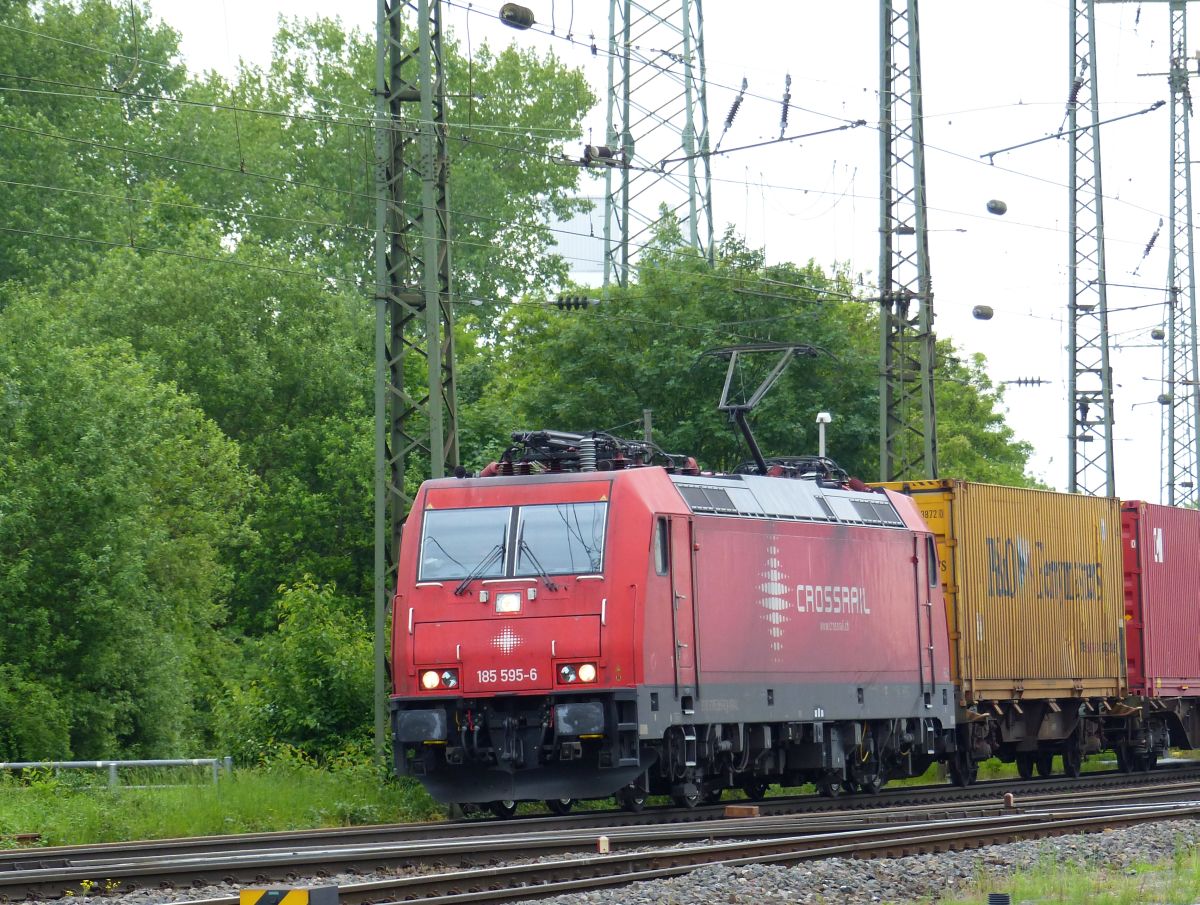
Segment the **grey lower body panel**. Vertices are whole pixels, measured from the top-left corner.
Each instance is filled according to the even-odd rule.
[[[638,689],[639,734],[644,738],[660,738],[669,726],[685,724],[703,725],[727,723],[808,723],[864,721],[894,719],[933,719],[946,728],[954,725],[956,711],[954,686],[949,683],[926,685],[897,683],[881,685],[858,684],[708,683],[697,688],[666,686],[643,686]]]

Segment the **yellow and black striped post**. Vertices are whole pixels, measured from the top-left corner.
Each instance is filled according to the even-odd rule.
[[[240,905],[338,905],[338,886],[326,886],[310,888],[289,888],[285,887],[241,889],[239,899]]]

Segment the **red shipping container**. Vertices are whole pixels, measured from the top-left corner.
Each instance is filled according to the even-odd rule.
[[[1125,593],[1126,655],[1130,692],[1150,697],[1192,696],[1200,689],[1200,562],[1196,559],[1200,546],[1200,511],[1132,501],[1122,503],[1122,532]]]

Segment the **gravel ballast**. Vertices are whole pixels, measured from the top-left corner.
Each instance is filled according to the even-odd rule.
[[[849,905],[935,901],[993,876],[999,883],[1015,872],[1053,863],[1129,870],[1134,864],[1170,860],[1178,850],[1194,848],[1200,839],[1200,821],[1182,819],[1094,833],[989,846],[971,851],[868,860],[835,858],[792,865],[750,865],[736,868],[704,867],[678,877],[598,891],[534,900],[542,905],[686,905],[751,905],[755,903],[843,903]],[[113,895],[78,895],[50,901],[75,905],[163,905],[224,896],[236,896],[239,887],[221,885],[178,890],[149,890]],[[340,875],[288,882],[287,886],[349,884],[396,876],[382,871],[369,874]]]

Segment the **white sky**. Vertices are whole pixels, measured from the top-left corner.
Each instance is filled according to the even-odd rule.
[[[1009,423],[1035,446],[1034,472],[1053,486],[1064,487],[1067,479],[1066,324],[1068,244],[1067,143],[1054,140],[999,156],[991,167],[979,155],[1055,132],[1062,125],[1069,84],[1069,2],[1024,0],[992,5],[968,0],[922,0],[920,11],[931,263],[937,331],[965,351],[986,353],[993,380],[1042,377],[1051,385],[1008,388]],[[764,100],[747,97],[724,143],[726,147],[777,137],[784,74],[792,75],[792,104],[788,135],[828,128],[842,119],[878,121],[878,2],[867,0],[832,4],[800,0],[708,0],[704,9],[710,121],[715,139],[743,76]],[[1117,491],[1121,497],[1159,500],[1161,348],[1148,335],[1162,321],[1168,238],[1166,226],[1146,261],[1142,253],[1160,219],[1168,216],[1171,154],[1168,107],[1102,129],[1110,310],[1110,324],[1115,386]],[[870,283],[878,268],[878,132],[868,127],[713,159],[714,214],[718,229],[729,223],[773,260],[847,262]],[[317,2],[153,0],[154,11],[180,32],[189,67],[231,72],[238,58],[266,63],[278,15],[333,15],[373,33],[375,2]],[[1130,113],[1171,97],[1164,75],[1168,61],[1167,3],[1132,2],[1097,5],[1101,119]],[[449,30],[465,43],[468,20],[473,44],[518,42],[552,50],[568,64],[583,67],[599,97],[605,95],[607,60],[573,44],[534,32],[515,32],[491,20],[501,0],[455,0],[443,13]],[[604,48],[609,4],[598,0],[525,0],[544,29],[554,20],[557,35],[595,36]],[[588,121],[598,142],[604,131],[604,102]],[[996,317],[983,323],[970,315],[975,304],[991,305]],[[985,210],[992,197],[1007,202],[1008,214],[997,218]],[[837,412],[829,441],[836,453]]]

